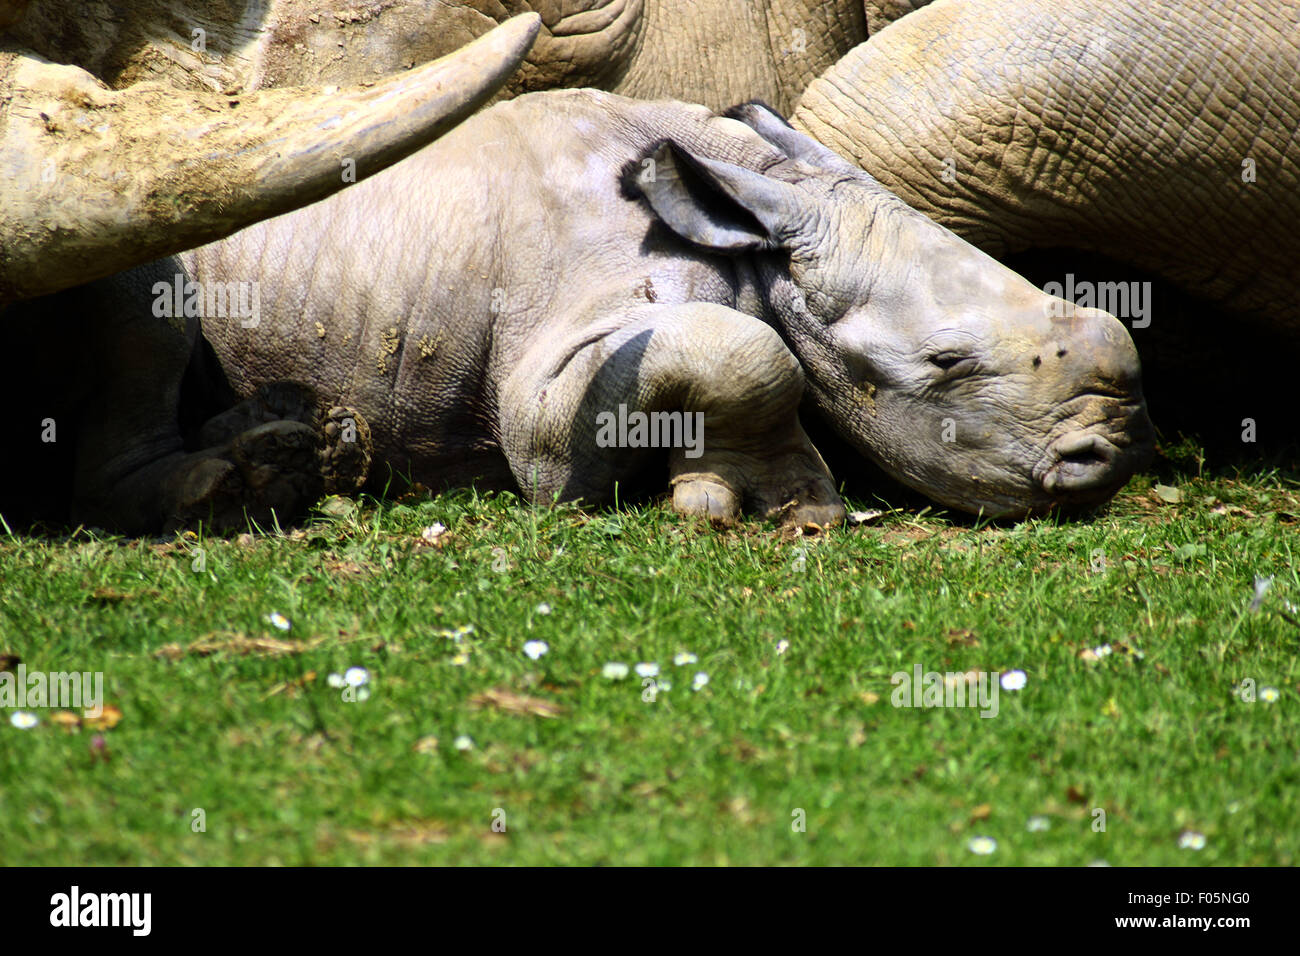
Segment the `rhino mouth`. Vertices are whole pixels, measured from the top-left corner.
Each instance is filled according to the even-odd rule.
[[[1099,504],[1113,496],[1149,459],[1152,451],[1150,437],[1145,429],[1127,436],[1130,440],[1122,445],[1096,430],[1075,430],[1062,435],[1049,445],[1038,480],[1039,485],[1055,506],[1067,507]]]

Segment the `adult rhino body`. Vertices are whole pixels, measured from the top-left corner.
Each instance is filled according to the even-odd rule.
[[[719,108],[755,96],[788,110],[810,81],[868,35],[862,0],[427,0],[392,0],[331,10],[309,0],[99,0],[74,6],[52,0],[37,0],[19,32],[20,42],[52,59],[73,58],[113,86],[154,78],[188,90],[247,92],[272,87],[359,83],[448,54],[512,17],[533,11],[541,17],[541,31],[521,70],[503,87],[502,96],[561,87],[596,87],[644,98],[670,96]],[[906,0],[888,0],[881,6],[893,12],[906,8]]]
[[[1300,121],[1300,2],[1282,0],[1209,5],[1197,0],[1156,0],[1139,6],[1123,0],[1048,0],[1027,4],[998,0],[938,0],[891,25],[853,51],[804,92],[792,123],[863,167],[904,200],[995,256],[1054,247],[1089,250],[1150,271],[1262,328],[1281,333],[1300,347],[1300,304],[1294,287],[1300,254],[1300,151],[1296,143]]]
[[[1116,319],[1092,309],[1057,318],[1050,297],[887,193],[868,177],[755,104],[726,119],[696,105],[632,100],[593,91],[537,93],[491,108],[393,169],[313,207],[261,224],[184,257],[199,282],[254,281],[261,284],[261,324],[204,321],[204,333],[237,396],[248,397],[278,380],[307,381],[327,400],[356,408],[371,426],[380,486],[395,472],[432,486],[476,479],[516,484],[534,501],[562,497],[595,503],[671,480],[675,506],[683,512],[730,518],[745,508],[798,521],[835,521],[843,512],[830,475],[798,422],[801,398],[855,446],[898,478],[949,505],[1000,516],[1105,500],[1149,453],[1150,437],[1132,344]],[[701,454],[604,445],[600,430],[610,415],[640,411],[703,415]]]

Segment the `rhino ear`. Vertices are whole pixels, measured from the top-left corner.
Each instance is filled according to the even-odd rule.
[[[748,125],[767,141],[791,158],[821,169],[840,174],[856,175],[862,173],[861,169],[805,134],[795,130],[781,114],[760,100],[753,100],[734,106],[725,111],[724,115]]]
[[[624,175],[625,192],[644,197],[658,217],[679,236],[704,248],[731,253],[786,248],[791,223],[799,220],[795,212],[804,199],[795,187],[743,167],[695,155],[668,139],[642,160],[629,164]]]

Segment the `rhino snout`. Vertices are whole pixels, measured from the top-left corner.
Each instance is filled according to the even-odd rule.
[[[1074,431],[1061,436],[1049,446],[1047,458],[1049,463],[1040,480],[1043,490],[1064,506],[1097,503],[1110,497],[1129,479],[1148,457],[1147,443],[1139,439],[1127,448],[1122,448],[1101,434],[1087,431]]]

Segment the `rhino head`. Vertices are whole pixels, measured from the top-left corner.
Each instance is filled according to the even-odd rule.
[[[694,243],[729,253],[754,253],[770,316],[805,369],[810,399],[840,434],[899,481],[946,505],[986,516],[1010,517],[1093,505],[1107,500],[1150,458],[1154,436],[1142,396],[1138,355],[1125,327],[1106,311],[1082,309],[1054,298],[889,193],[870,176],[792,128],[760,103],[729,111],[778,150],[754,169],[688,153],[670,141],[658,149],[656,181],[641,183],[646,198],[665,224]]]

